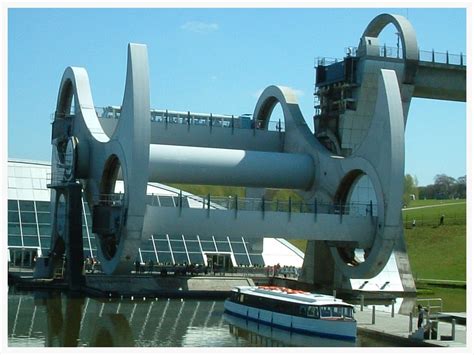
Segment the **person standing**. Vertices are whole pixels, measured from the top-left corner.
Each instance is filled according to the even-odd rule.
[[[423,307],[419,304],[418,307],[418,328],[421,328],[423,324],[423,322],[425,315],[425,311]]]

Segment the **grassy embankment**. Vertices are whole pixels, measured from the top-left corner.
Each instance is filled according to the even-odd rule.
[[[466,200],[423,200],[411,202],[407,209],[402,212],[406,227],[404,231],[408,254],[413,274],[415,278],[419,298],[441,298],[443,302],[443,309],[447,311],[466,311],[466,289],[441,286],[426,283],[426,279],[466,281]],[[440,225],[440,218],[444,214],[444,224]],[[416,222],[416,227],[410,226],[414,218]]]
[[[466,200],[424,200],[422,201],[413,201],[402,213],[405,222],[406,220],[405,237],[409,258],[415,278],[422,279],[437,279],[466,281]],[[444,224],[439,226],[440,218],[444,214]],[[411,227],[411,221],[416,219],[416,227]]]

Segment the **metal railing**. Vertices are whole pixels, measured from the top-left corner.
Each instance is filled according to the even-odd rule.
[[[314,65],[315,67],[320,66],[327,66],[343,61],[343,59],[330,57],[316,57],[314,61]]]
[[[249,129],[260,130],[264,129],[264,121],[258,120],[254,120],[250,116],[244,115],[240,116],[228,115],[201,114],[189,112],[182,112],[163,110],[150,110],[150,121],[167,125],[180,125],[197,126],[218,127],[234,129]],[[121,107],[107,106],[105,107],[95,107],[97,117],[104,119],[120,119]],[[268,122],[268,131],[285,132],[285,120],[281,118],[277,120],[272,120]],[[51,123],[54,122],[56,116],[55,113],[51,113],[50,118]],[[73,114],[66,117],[74,117]]]
[[[433,50],[429,51],[423,50],[419,50],[419,62],[428,62],[440,64],[449,64],[453,65],[466,66],[467,58],[465,54],[461,53],[457,54],[447,52],[437,52]],[[379,46],[371,46],[374,48],[378,48],[378,56],[395,59],[403,59],[403,47],[391,47],[384,45]],[[328,66],[343,61],[341,58],[323,57],[317,57],[314,62],[315,66]],[[366,55],[366,53],[361,53],[354,47],[346,47],[346,55],[352,57]]]
[[[413,309],[414,314],[416,314],[417,309],[416,308],[419,303],[421,305],[427,309],[430,316],[433,312],[431,311],[434,310],[438,313],[441,313],[443,310],[443,302],[442,298],[424,298],[420,299],[417,299]]]
[[[443,64],[450,64],[455,65],[466,66],[466,62],[467,58],[463,53],[455,54],[449,53],[448,51],[444,52],[435,52],[434,50],[430,51],[424,51],[420,50],[419,55],[419,60],[425,62],[429,62]]]
[[[255,120],[249,115],[242,115],[238,116],[232,115],[210,114],[187,112],[183,112],[164,110],[156,110],[154,109],[150,111],[150,118],[152,122],[161,123],[166,125],[171,124],[176,124],[192,126],[198,126],[219,127],[235,129],[264,129],[263,121]],[[121,108],[114,106],[107,106],[105,107],[96,107],[95,109],[98,117],[105,119],[120,119]],[[284,119],[270,121],[268,125],[268,130],[275,131],[285,131]]]
[[[67,153],[63,152],[61,153],[56,153],[57,155],[56,165],[51,166],[51,170],[46,173],[46,179],[51,185],[67,182],[68,180],[65,173],[71,173],[73,162],[73,153]]]
[[[63,168],[58,168],[55,173],[51,172],[47,172],[46,174],[46,178],[47,184],[49,181],[49,184],[53,185],[57,185],[63,183],[64,183],[68,180],[65,179],[65,169]]]
[[[123,206],[124,194],[120,193],[112,193],[110,194],[100,194],[97,201],[100,205],[111,206]]]
[[[239,211],[283,212],[290,213],[333,214],[363,216],[376,216],[376,204],[355,202],[346,204],[325,203],[315,200],[309,203],[301,200],[295,200],[290,198],[287,200],[267,200],[263,198],[247,198],[235,196],[199,196],[183,195],[182,193],[175,196],[167,195],[148,195],[150,200],[149,203],[156,206],[165,207],[193,208],[186,199],[190,199],[195,201],[194,208],[209,209],[219,209]]]

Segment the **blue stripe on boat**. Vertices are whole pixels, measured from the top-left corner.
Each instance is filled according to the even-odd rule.
[[[246,319],[266,325],[277,328],[297,333],[308,335],[314,335],[326,338],[344,340],[355,341],[356,337],[324,333],[308,330],[290,327],[265,321],[260,319],[244,315],[225,309],[225,313],[227,313],[233,316],[241,318]]]

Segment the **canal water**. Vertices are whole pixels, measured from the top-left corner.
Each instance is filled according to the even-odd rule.
[[[385,343],[375,339],[370,339],[359,336],[355,342],[340,341],[291,333],[228,316],[224,314],[223,300],[203,300],[158,298],[122,299],[100,299],[85,297],[72,297],[60,292],[19,292],[10,287],[8,298],[8,347],[239,347],[270,347],[277,346],[290,347],[294,346],[305,347],[335,346],[340,347],[373,346],[397,346],[392,343]]]

